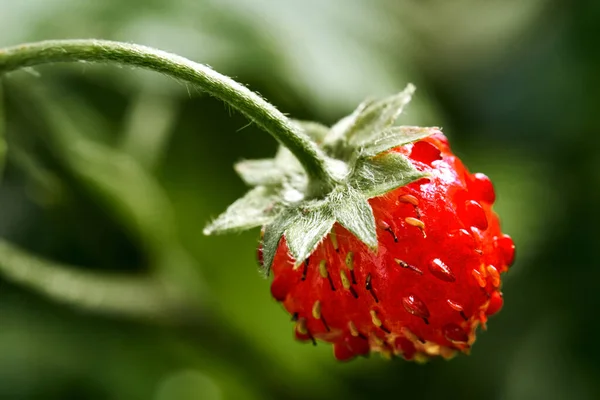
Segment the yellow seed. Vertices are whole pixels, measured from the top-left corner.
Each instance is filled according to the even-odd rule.
[[[492,283],[494,287],[499,287],[500,285],[500,275],[497,269],[492,265],[488,265],[487,268],[488,273],[492,280]]]
[[[463,307],[459,304],[449,299],[447,299],[447,304],[456,311],[460,312],[463,311]]]
[[[348,326],[349,329],[352,336],[354,337],[358,337],[359,335],[358,329],[352,321],[349,321]]]
[[[422,233],[424,238],[428,237],[427,236],[425,230],[425,226],[424,222],[416,218],[412,217],[407,217],[406,219],[405,217],[405,222],[420,229]]]
[[[327,268],[325,260],[321,260],[319,266],[319,270],[320,274],[323,278],[327,278],[328,276]]]
[[[399,197],[399,201],[404,203],[408,203],[413,205],[414,206],[418,206],[419,203],[417,198],[415,196],[406,194],[408,195],[403,195]]]
[[[479,270],[479,271],[484,278],[487,278],[487,273],[488,273],[485,265],[483,264],[481,264]]]
[[[320,301],[316,301],[313,306],[312,313],[313,317],[316,319],[320,319],[321,317],[321,305]]]
[[[479,317],[482,328],[484,331],[487,330],[487,316],[483,310],[480,310],[479,313]]]
[[[338,251],[338,245],[337,236],[335,232],[336,231],[332,229],[330,233],[330,237],[333,247],[335,251]]]
[[[345,262],[347,267],[352,271],[354,268],[354,256],[353,252],[348,252],[346,256]]]
[[[425,353],[429,355],[434,356],[440,355],[441,347],[440,345],[428,341],[423,345]]]
[[[408,263],[404,262],[403,260],[397,259],[395,257],[394,261],[400,266],[404,268],[408,268],[409,267]]]
[[[456,356],[457,352],[457,351],[448,347],[444,346],[443,345],[440,349],[440,354],[445,360],[449,360]]]
[[[472,270],[472,274],[475,279],[476,280],[480,287],[484,288],[486,285],[486,281],[485,279],[478,270],[474,269]]]
[[[382,229],[387,230],[391,229],[389,224],[385,221],[381,220],[380,222],[379,220],[379,227]]]
[[[405,217],[405,222],[420,229],[424,229],[425,225],[424,222],[416,218],[412,217],[407,217],[406,219]]]
[[[300,318],[297,322],[296,324],[296,328],[297,332],[303,335],[309,334],[308,333],[308,332],[306,324],[306,319],[304,318]]]
[[[376,347],[382,348],[385,344],[384,340],[378,337],[378,336],[374,334],[372,335],[371,336],[373,341]]]
[[[474,322],[473,320],[473,326],[472,324],[470,335],[471,333],[471,335],[475,333],[477,329],[479,324],[479,320],[475,320]]]
[[[403,336],[409,340],[414,343],[419,342],[418,336],[412,332],[409,328],[403,327],[401,329],[401,334],[402,332]]]
[[[380,318],[377,315],[376,311],[372,310],[370,312],[372,319],[373,324],[378,327],[380,327],[382,326],[382,322]]]
[[[340,274],[341,280],[343,286],[346,290],[350,289],[351,285],[351,283],[344,270],[340,270]]]
[[[390,360],[392,359],[393,354],[391,349],[387,346],[384,346],[380,351],[381,356],[385,359]]]

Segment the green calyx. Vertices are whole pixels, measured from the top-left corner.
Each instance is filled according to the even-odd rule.
[[[324,188],[312,182],[297,158],[286,147],[280,146],[275,158],[242,161],[235,165],[236,170],[245,183],[253,188],[243,197],[239,199],[204,229],[206,235],[236,232],[264,225],[263,254],[264,272],[268,274],[281,238],[285,237],[289,250],[297,265],[301,264],[314,250],[323,238],[327,236],[336,222],[344,227],[375,252],[378,244],[373,210],[367,200],[384,194],[422,178],[428,174],[417,170],[405,155],[388,150],[425,138],[438,129],[407,126],[393,126],[396,120],[410,100],[415,89],[410,83],[405,90],[397,94],[380,100],[363,102],[353,113],[342,119],[330,128],[314,122],[296,121],[292,122],[300,129],[322,150],[331,179]]]

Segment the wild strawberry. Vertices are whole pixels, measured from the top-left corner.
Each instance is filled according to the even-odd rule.
[[[509,237],[502,234],[497,216],[492,210],[494,191],[487,177],[481,174],[471,175],[457,157],[453,155],[444,136],[438,132],[418,142],[392,149],[407,156],[418,170],[429,172],[429,176],[370,200],[377,226],[378,250],[376,254],[342,226],[335,224],[330,234],[315,250],[302,266],[295,268],[284,239],[280,243],[272,268],[275,277],[271,287],[272,294],[297,319],[296,334],[299,339],[320,339],[333,343],[335,357],[346,359],[372,351],[401,355],[408,359],[416,357],[439,355],[450,358],[456,350],[467,351],[475,339],[475,328],[501,308],[500,277],[512,261],[513,244]]]
[[[226,213],[214,222],[209,231],[232,230],[231,226],[264,225],[264,239],[259,249],[260,263],[274,274],[270,292],[294,318],[296,337],[301,340],[332,342],[335,357],[343,361],[375,351],[387,356],[400,355],[407,359],[424,360],[431,356],[452,357],[457,351],[468,352],[475,339],[475,330],[502,307],[501,276],[514,261],[514,245],[510,237],[501,232],[498,216],[492,210],[495,194],[491,181],[483,173],[471,174],[451,151],[447,139],[438,128],[389,127],[413,94],[410,88],[399,95],[377,102],[366,103],[329,130],[313,125],[303,125],[342,171],[338,186],[324,195],[309,198],[306,177],[292,156],[282,148],[275,159],[239,163],[236,169],[247,182],[257,186],[246,197],[233,204]],[[242,213],[254,213],[251,225]]]

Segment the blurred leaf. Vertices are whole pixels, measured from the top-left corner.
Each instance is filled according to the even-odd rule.
[[[129,111],[120,148],[124,152],[132,156],[144,168],[148,170],[154,169],[166,151],[168,141],[173,130],[178,109],[174,98],[166,96],[158,96],[148,90],[142,90],[136,97]]]
[[[123,226],[133,232],[150,250],[173,244],[176,239],[173,213],[166,195],[152,176],[147,172],[129,155],[119,150],[111,148],[99,142],[88,139],[84,133],[87,126],[81,126],[60,106],[58,101],[47,96],[42,89],[29,93],[36,101],[31,112],[39,111],[54,142],[54,150],[60,153],[61,159],[86,186],[113,208],[122,221],[127,223]]]
[[[7,146],[6,139],[6,121],[4,99],[4,86],[2,77],[0,77],[0,180],[1,180],[4,170],[6,159]]]
[[[585,365],[576,363],[573,358],[573,354],[569,354],[564,347],[553,348],[555,350],[549,353],[548,348],[556,347],[556,343],[564,343],[565,328],[568,318],[558,316],[556,312],[551,312],[537,317],[525,335],[520,336],[515,343],[511,353],[512,359],[506,370],[505,380],[506,384],[501,394],[502,398],[509,400],[534,399],[551,399],[559,400],[566,399],[591,400],[595,398],[590,379],[586,379]],[[537,385],[533,382],[545,381],[544,385]]]
[[[25,173],[28,179],[29,188],[29,193],[39,204],[49,205],[58,203],[62,198],[64,194],[64,190],[63,183],[58,176],[46,168],[30,153],[28,148],[22,148],[19,144],[11,143],[10,156],[11,162],[18,168]]]
[[[399,51],[407,47],[408,42],[404,36],[399,41],[395,36],[397,31],[404,31],[404,25],[388,17],[389,12],[383,5],[375,6],[365,0],[309,0],[301,2],[274,2],[266,0],[206,0],[165,2],[154,0],[141,3],[112,1],[84,2],[77,0],[52,0],[44,2],[7,2],[6,9],[0,16],[0,24],[7,32],[5,45],[48,37],[96,37],[140,43],[164,49],[213,66],[225,73],[259,76],[265,72],[304,98],[311,99],[309,105],[321,115],[331,115],[354,105],[367,95],[382,95],[405,85],[408,80],[405,66],[410,64],[410,60],[394,60],[404,65],[398,69],[391,60],[390,50]],[[109,75],[127,88],[138,88],[151,80],[150,87],[172,94],[176,87],[170,82],[151,75],[122,71]],[[387,58],[391,62],[379,62]],[[18,24],[19,20],[28,22]]]
[[[402,74],[403,70],[390,68],[390,64],[377,61],[386,57],[386,46],[381,46],[394,32],[400,29],[397,23],[387,18],[385,8],[376,6],[371,2],[359,0],[338,0],[325,2],[318,0],[310,0],[299,2],[274,2],[266,0],[228,0],[219,3],[238,19],[248,21],[261,33],[262,45],[268,48],[283,79],[289,81],[295,91],[310,99],[315,110],[340,109],[351,107],[367,95],[381,95],[405,84],[407,80]],[[405,45],[398,40],[394,45],[401,48]]]
[[[522,35],[533,26],[539,17],[549,18],[544,10],[551,3],[546,0],[532,0],[525,2],[494,0],[483,2],[475,0],[458,0],[451,3],[443,0],[434,0],[426,2],[405,1],[390,5],[389,10],[397,18],[401,18],[414,32],[410,49],[424,65],[445,76],[452,77],[459,70],[471,71],[476,64],[480,68],[495,68],[498,56],[506,56],[507,51],[515,52],[513,44],[522,40]]]
[[[197,264],[181,244],[178,237],[175,220],[171,204],[164,191],[154,177],[140,166],[132,156],[87,137],[83,133],[87,125],[79,125],[77,119],[70,118],[57,100],[49,97],[43,89],[39,88],[26,94],[26,90],[20,90],[22,102],[28,101],[28,112],[38,112],[52,140],[52,148],[67,167],[96,198],[107,207],[124,229],[130,232],[140,241],[155,277],[169,284],[177,284],[185,288],[199,301],[205,301],[207,292]],[[87,113],[93,113],[91,108]]]

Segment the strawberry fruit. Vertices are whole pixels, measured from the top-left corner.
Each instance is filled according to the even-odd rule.
[[[498,216],[492,210],[495,194],[492,182],[482,173],[471,174],[452,152],[447,139],[438,128],[396,127],[392,124],[410,98],[413,87],[397,95],[377,102],[365,102],[352,114],[329,129],[312,123],[300,125],[326,153],[341,172],[338,187],[320,196],[309,196],[309,187],[301,168],[283,147],[274,160],[244,161],[236,167],[246,182],[256,187],[232,206],[206,230],[211,233],[263,225],[264,238],[259,248],[259,260],[266,272],[273,270],[272,295],[293,316],[296,339],[316,343],[316,339],[332,343],[335,358],[346,360],[375,351],[389,357],[396,355],[420,361],[436,356],[450,358],[458,352],[469,353],[478,326],[486,327],[487,317],[502,309],[501,276],[514,261],[514,242],[501,232]]]
[[[440,355],[447,358],[459,351],[468,351],[475,338],[477,325],[485,325],[487,317],[501,309],[500,274],[506,271],[513,259],[514,246],[510,238],[501,232],[498,218],[492,210],[494,191],[489,179],[483,174],[470,174],[459,159],[451,152],[445,137],[439,132],[418,142],[392,149],[408,156],[418,170],[430,172],[430,176],[370,200],[376,220],[379,252],[375,253],[338,223],[300,268],[295,268],[284,239],[280,244],[272,267],[275,277],[271,286],[272,295],[296,318],[296,336],[302,340],[320,339],[333,343],[335,356],[342,361],[375,350],[387,355],[397,354],[409,359]]]

